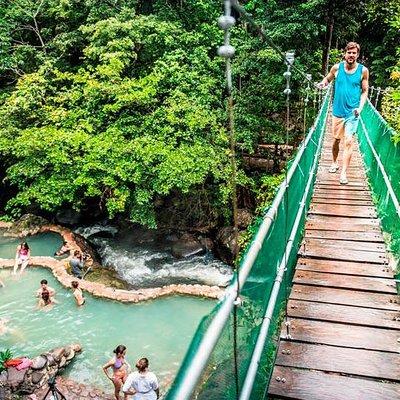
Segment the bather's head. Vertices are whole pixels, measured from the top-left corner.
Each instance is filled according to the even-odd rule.
[[[80,286],[79,285],[78,281],[72,281],[71,284],[72,288],[76,289]]]
[[[126,351],[126,346],[122,345],[118,345],[120,346],[117,346],[115,350],[113,350],[113,353],[115,353],[117,357],[124,355],[125,355]]]
[[[136,368],[137,368],[139,372],[143,372],[147,370],[149,366],[149,362],[147,358],[142,358],[138,360],[136,364]]]

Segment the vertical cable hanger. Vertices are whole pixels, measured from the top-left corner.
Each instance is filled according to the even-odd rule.
[[[233,212],[234,234],[234,244],[233,253],[234,261],[238,254],[238,233],[237,204],[236,176],[237,174],[235,149],[236,143],[234,128],[233,98],[232,77],[231,64],[230,60],[234,55],[235,51],[234,47],[230,45],[230,28],[234,26],[235,20],[231,13],[231,0],[224,0],[224,8],[225,14],[219,17],[218,22],[219,26],[224,32],[224,45],[219,47],[218,51],[218,55],[225,58],[226,66],[226,75],[228,98],[227,110],[228,116],[228,128],[230,139],[230,148],[231,176],[230,186],[231,186]],[[240,293],[239,270],[239,265],[236,265],[237,283],[237,288],[236,299],[234,303],[233,314],[233,343],[234,365],[234,371],[236,398],[239,399],[239,379],[237,345],[237,325],[238,318],[237,311],[241,304]]]
[[[287,66],[287,70],[283,74],[286,80],[286,87],[283,92],[286,97],[286,136],[285,141],[286,145],[285,160],[285,184],[286,188],[285,195],[285,242],[288,243],[288,229],[289,197],[288,182],[287,178],[288,166],[288,155],[289,135],[290,113],[290,98],[291,90],[290,86],[291,80],[291,69],[295,59],[293,50],[290,50],[285,53],[285,62]],[[290,330],[290,322],[288,318],[288,292],[287,265],[288,261],[286,252],[286,250],[284,254],[285,260],[285,279],[285,295],[286,299],[285,304],[285,315],[286,337],[287,339],[291,339]]]

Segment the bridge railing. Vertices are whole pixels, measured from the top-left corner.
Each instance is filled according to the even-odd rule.
[[[377,206],[379,216],[381,220],[383,229],[390,234],[391,238],[389,245],[393,253],[400,259],[400,207],[399,203],[400,193],[400,145],[396,145],[393,140],[394,131],[382,117],[369,100],[365,105],[361,115],[361,119],[358,129],[358,135],[360,146],[367,172],[368,177],[373,191],[373,196]]]
[[[326,120],[330,96],[330,89],[326,94],[317,118],[290,165],[286,178],[280,187],[272,204],[266,212],[249,248],[240,265],[239,273],[235,275],[223,298],[210,313],[201,321],[176,378],[166,398],[168,400],[180,400],[193,398],[210,400],[237,399],[237,386],[242,399],[252,398],[260,400],[268,382],[273,363],[275,340],[265,340],[276,338],[282,319],[282,308],[286,300],[298,249],[301,240],[306,213],[311,198]],[[239,281],[241,305],[236,308],[238,280]]]

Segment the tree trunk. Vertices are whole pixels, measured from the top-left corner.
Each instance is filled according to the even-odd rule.
[[[328,6],[326,18],[326,28],[324,45],[322,59],[322,73],[325,77],[327,75],[329,67],[329,58],[332,40],[333,31],[334,25],[334,1],[328,1]]]

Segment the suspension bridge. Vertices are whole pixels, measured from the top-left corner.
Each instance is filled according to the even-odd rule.
[[[357,134],[356,147],[348,174],[349,185],[340,185],[338,174],[329,173],[332,142],[330,123],[331,87],[322,98],[321,90],[317,95],[320,105],[318,115],[286,171],[286,177],[264,217],[223,298],[201,322],[178,374],[167,395],[166,400],[204,399],[211,400],[283,399],[302,400],[377,400],[400,399],[400,302],[393,268],[395,261],[389,250],[400,250],[400,216],[399,193],[400,151],[392,141],[393,131],[376,109],[381,90],[376,90],[375,106],[369,99],[363,109]],[[255,29],[282,57],[285,64],[287,121],[289,127],[291,68],[295,69],[293,52],[282,53],[246,13],[236,0],[225,0],[225,15],[218,21],[225,34],[225,42],[218,53],[226,59],[229,129],[233,132],[232,84],[230,62],[235,50],[229,44],[229,30],[235,22],[231,14],[231,6],[248,19]],[[233,178],[236,174],[234,135],[231,134],[231,154]],[[312,77],[299,70],[309,83]]]

